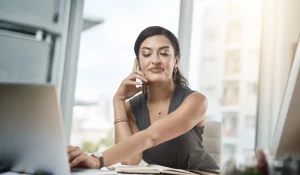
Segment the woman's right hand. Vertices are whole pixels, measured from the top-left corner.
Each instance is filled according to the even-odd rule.
[[[123,80],[117,91],[115,95],[115,98],[122,100],[126,100],[126,99],[130,98],[142,90],[142,86],[136,87],[137,85],[141,85],[144,83],[142,82],[137,82],[136,79],[139,79],[145,82],[147,82],[147,80],[145,76],[142,71],[138,70],[137,65],[137,59],[135,59],[133,69],[131,73],[128,77]]]

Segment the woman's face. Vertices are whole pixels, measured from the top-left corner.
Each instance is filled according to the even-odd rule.
[[[153,36],[148,38],[144,40],[140,47],[139,54],[139,58],[142,72],[144,73],[147,79],[150,84],[152,83],[159,82],[172,81],[172,78],[174,67],[177,67],[179,59],[179,57],[174,55],[174,49],[171,44],[170,42],[165,36],[161,35],[155,35]]]

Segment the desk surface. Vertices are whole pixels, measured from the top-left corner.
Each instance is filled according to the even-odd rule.
[[[103,174],[107,174],[107,172],[95,171],[93,172],[83,172],[73,173],[70,175],[97,175],[95,174],[99,175]],[[19,173],[9,172],[5,173],[0,173],[0,175],[19,175]],[[198,171],[204,175],[214,175],[216,174],[200,171]],[[118,175],[125,175],[123,174],[115,174]],[[131,174],[129,175],[133,175],[135,174]],[[136,174],[134,175],[138,175],[140,174]],[[128,175],[130,174],[125,174]],[[144,173],[143,175],[145,175]]]
[[[98,169],[78,169],[78,171],[74,171],[69,174],[73,175],[105,175],[147,175],[145,174],[129,174],[117,173],[113,171],[111,171],[106,168],[100,170]],[[191,172],[201,175],[216,175],[215,173],[211,173],[203,171],[197,170],[196,172],[194,171]],[[18,175],[20,174],[27,175],[23,173],[11,172],[7,172],[5,173],[0,173],[0,175]],[[152,175],[156,175],[158,174],[154,174]]]
[[[197,171],[203,174],[204,175],[215,175],[217,174],[211,173],[210,173],[202,171]]]

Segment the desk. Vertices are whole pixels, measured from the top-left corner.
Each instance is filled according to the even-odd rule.
[[[213,173],[210,173],[202,171],[197,171],[204,175],[217,175]]]
[[[71,172],[70,175],[117,175],[118,173],[112,171],[106,170],[88,169],[86,170],[82,170],[74,172]],[[30,174],[21,173],[11,172],[8,172],[4,173],[0,173],[0,175],[22,175],[20,174],[25,175],[32,175]]]
[[[80,173],[71,173],[71,175],[94,175],[98,174],[97,175],[105,174],[107,173],[93,172],[95,173],[86,172],[82,172]],[[5,173],[0,173],[0,175],[19,175],[19,173],[9,172]],[[204,172],[200,171],[198,171],[204,175],[215,175],[215,174]],[[116,175],[126,175],[124,174],[120,174],[116,173]],[[133,174],[125,174],[128,175],[135,175]],[[137,173],[136,175],[138,175]],[[143,175],[145,175],[144,173]]]
[[[84,172],[77,174],[76,172],[75,175],[91,175],[96,174],[94,175],[98,174],[99,175],[99,173],[84,173]],[[0,173],[0,175],[19,175],[21,174],[10,172],[6,173]],[[204,172],[200,172],[204,175],[215,175],[215,174]],[[119,175],[126,175],[124,174],[116,174]],[[133,174],[125,174],[128,175],[135,175]],[[73,174],[74,173],[70,174],[73,175]],[[145,175],[144,173],[143,175]]]
[[[71,175],[102,175],[100,174],[107,175],[148,175],[146,174],[128,174],[118,173],[111,171],[110,171],[106,169],[100,170],[90,169],[86,169],[88,170],[83,170],[75,172],[72,172]],[[206,175],[215,175],[217,174],[201,171],[197,171],[197,174]],[[11,172],[8,172],[4,173],[0,173],[0,175],[18,175],[21,173]],[[148,174],[151,175],[159,175],[157,174]],[[20,174],[27,175],[23,173],[22,173]],[[195,171],[194,173],[196,173]]]
[[[72,173],[71,175],[97,175],[95,174],[100,175],[105,173],[98,173],[100,172],[96,173],[97,172],[92,173],[86,172],[83,172],[79,173],[74,173],[76,174]],[[0,175],[21,175],[18,173],[8,172],[6,173],[0,173]],[[198,171],[204,175],[215,175],[215,174],[204,172]],[[126,175],[124,174],[117,174],[116,172],[116,175]],[[133,174],[125,174],[128,175],[135,175]],[[137,175],[139,174],[134,174]],[[144,173],[143,175],[145,175]]]

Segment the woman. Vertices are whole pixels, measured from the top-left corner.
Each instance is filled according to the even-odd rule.
[[[80,148],[69,146],[68,150],[71,167],[99,168],[111,165],[120,162],[124,164],[138,164],[142,158],[147,163],[183,169],[218,169],[218,167],[212,159],[205,151],[202,145],[202,136],[204,127],[207,104],[207,99],[200,93],[190,90],[187,86],[187,82],[181,74],[178,68],[178,64],[180,59],[180,52],[178,40],[170,31],[161,27],[155,26],[147,28],[141,32],[136,41],[134,48],[136,58],[132,73],[126,78],[122,82],[114,97],[115,133],[116,145],[99,155],[88,156]],[[139,83],[136,79],[143,80]],[[142,87],[135,87],[142,84]],[[133,96],[142,91],[139,95]]]

